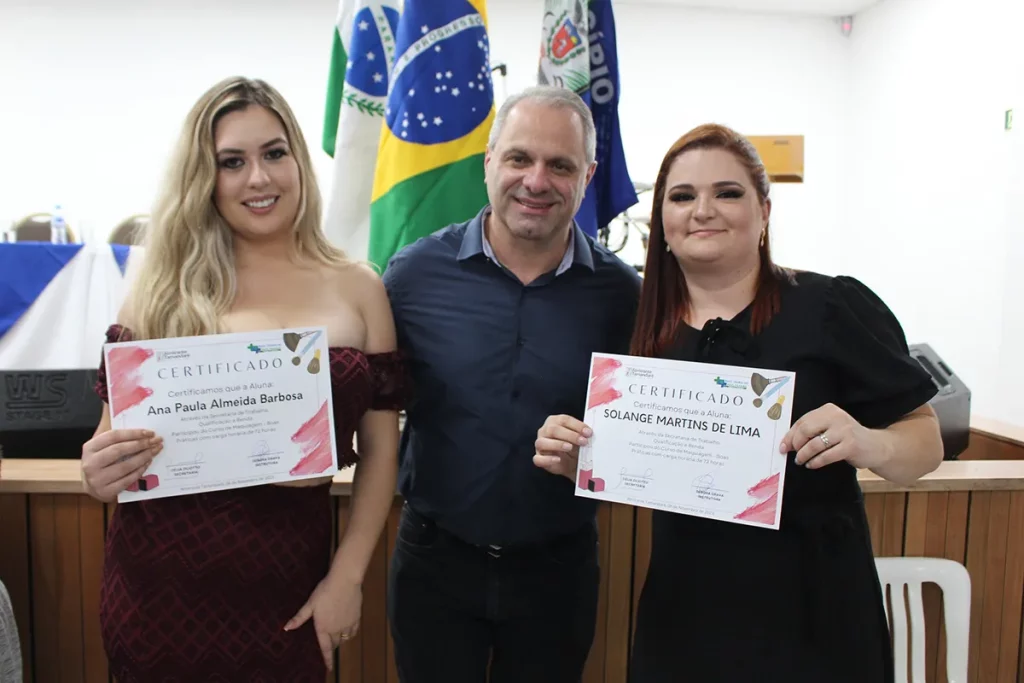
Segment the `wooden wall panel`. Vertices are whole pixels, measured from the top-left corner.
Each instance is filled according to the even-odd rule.
[[[609,581],[608,568],[610,554],[609,541],[610,517],[610,506],[604,505],[599,507],[597,518],[597,524],[599,537],[599,548],[600,580],[598,596],[597,615],[592,650],[585,667],[581,683],[602,683],[605,679],[605,660],[600,654],[607,646],[607,621],[603,616],[607,611],[607,597]]]
[[[904,554],[903,550],[906,525],[906,507],[908,494],[902,493],[886,493],[884,497],[884,512],[885,516],[882,526],[882,537],[880,545],[880,556],[899,556]]]
[[[1016,569],[1007,563],[1008,557],[1018,555],[1021,541],[1020,527],[1011,529],[1010,513],[1015,492],[998,491],[994,492],[973,492],[968,527],[967,566],[972,578],[972,651],[971,670],[976,681],[1016,680],[1021,606],[1020,595],[1020,577],[1007,573]],[[1004,623],[1015,624],[1012,639],[1002,635]],[[1019,584],[1007,594],[1007,583]]]
[[[985,538],[991,511],[991,496],[977,494],[971,496],[970,515],[968,522],[968,542],[966,564],[972,579],[972,599],[970,632],[978,636],[971,639],[970,656],[969,680],[974,681],[985,680],[979,679],[982,653],[982,633],[987,577],[984,565],[986,547]]]
[[[956,561],[962,564],[966,564],[967,530],[967,524],[969,516],[970,492],[948,492],[945,532],[945,545],[942,555],[935,555]],[[940,632],[938,649],[936,653],[936,681],[944,681],[947,673],[946,664],[946,636],[944,631]]]
[[[633,592],[632,603],[632,619],[630,633],[630,648],[632,645],[632,639],[635,635],[636,619],[637,608],[649,568],[652,538],[652,510],[644,508],[637,508],[635,515],[634,558]]]
[[[906,532],[904,542],[904,552],[908,555],[927,555],[930,540],[933,551],[937,545],[940,552],[944,545],[945,509],[945,499],[940,497],[948,494],[938,494],[938,498],[932,498],[932,494],[908,495],[906,514]],[[935,683],[935,662],[939,639],[938,635],[941,629],[935,628],[936,621],[933,615],[938,615],[941,609],[941,593],[935,590],[936,586],[925,586],[922,592],[926,619],[928,627],[924,636],[926,655],[926,665],[929,672],[927,683]]]
[[[627,680],[633,618],[633,543],[635,523],[635,509],[627,505],[613,504],[610,508],[610,522],[608,538],[601,541],[610,549],[604,570],[608,576],[607,607],[602,616],[606,621],[607,636],[603,653],[599,651],[594,656],[605,656],[605,683],[614,683]]]
[[[11,594],[22,640],[27,683],[106,683],[110,680],[98,631],[98,604],[104,534],[113,506],[103,506],[79,494],[0,494],[0,577]],[[970,683],[1024,683],[1022,616],[1024,605],[1024,482],[1020,490],[932,491],[865,494],[865,506],[875,554],[944,557],[965,563],[972,577]],[[602,573],[597,633],[584,678],[584,683],[626,683],[636,607],[649,564],[651,511],[618,505],[603,505],[598,516]],[[397,683],[392,646],[386,618],[387,573],[400,515],[400,501],[396,500],[364,585],[361,634],[341,647],[328,683]],[[925,587],[926,631],[925,636],[929,682],[945,681],[945,642],[941,594],[935,586]],[[348,521],[348,498],[335,498],[336,539]]]
[[[968,448],[959,456],[959,460],[1017,460],[1022,459],[1021,450],[1022,446],[1011,440],[977,432],[971,432]]]
[[[41,683],[60,682],[60,651],[58,645],[58,594],[56,524],[54,505],[55,495],[30,495],[29,500],[30,539],[33,585],[32,595],[33,609],[33,650],[36,680]]]
[[[55,588],[57,610],[56,614],[60,683],[84,683],[84,667],[83,598],[86,588],[82,582],[82,565],[83,551],[92,553],[92,549],[83,549],[80,528],[81,523],[80,504],[84,502],[81,497],[53,496],[52,501],[54,512],[54,542],[57,584]],[[87,587],[91,593],[99,590],[99,584]]]
[[[66,683],[107,683],[109,676],[99,633],[99,599],[105,519],[103,505],[83,496],[49,495],[30,495],[29,500],[29,542],[32,571],[32,639],[34,660],[31,674],[26,670],[26,680]]]
[[[1024,491],[1006,492],[1010,499],[1008,521],[1005,540],[1006,546],[1002,592],[1003,610],[1000,628],[999,660],[996,681],[1000,683],[1018,681],[1020,656],[1020,635],[1022,631],[1022,611],[1024,604],[1024,532]]]
[[[948,558],[966,564],[972,580],[972,603],[970,619],[969,681],[978,683],[1023,681],[1020,660],[1022,641],[1021,631],[1022,595],[1024,591],[1024,534],[1024,491],[975,491],[971,492],[914,492],[906,494],[905,529],[902,539],[902,552],[898,553],[892,534],[900,506],[890,497],[898,494],[870,494],[865,497],[873,534],[883,536],[872,540],[878,554]],[[946,680],[946,642],[941,594],[937,586],[929,585],[924,590],[927,627],[925,637],[928,682]]]
[[[103,683],[109,680],[107,660],[104,655],[100,632],[99,611],[100,588],[102,582],[103,560],[102,550],[105,538],[106,516],[103,504],[85,496],[78,496],[79,512],[79,532],[81,553],[82,619],[83,658],[84,680],[88,683]]]

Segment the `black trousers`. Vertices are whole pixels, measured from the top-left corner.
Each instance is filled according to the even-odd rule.
[[[399,678],[401,683],[578,683],[594,637],[599,579],[596,528],[592,526],[554,542],[516,549],[491,549],[467,544],[441,529],[406,505],[403,510],[391,564],[388,587],[388,612]]]

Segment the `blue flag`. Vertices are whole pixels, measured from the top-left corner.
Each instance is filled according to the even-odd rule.
[[[590,106],[594,118],[597,136],[596,157],[598,165],[576,219],[585,232],[595,236],[598,229],[606,226],[619,214],[639,202],[627,168],[619,125],[618,108],[620,85],[618,72],[615,25],[611,0],[589,0],[589,21],[590,87],[585,100]]]
[[[619,83],[614,16],[610,0],[546,0],[542,31],[542,45],[538,76],[538,83],[556,85],[574,90],[590,107],[597,131],[596,150],[597,169],[575,218],[587,235],[596,236],[599,229],[608,225],[616,216],[637,203],[638,199],[627,169],[618,121]]]
[[[124,276],[126,272],[127,262],[130,255],[131,249],[128,245],[112,244],[111,246],[112,252],[121,274]]]

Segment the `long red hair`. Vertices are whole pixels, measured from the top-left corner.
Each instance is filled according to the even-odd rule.
[[[655,183],[647,254],[641,295],[630,351],[631,355],[651,357],[660,355],[673,343],[689,310],[690,300],[685,277],[674,255],[666,250],[663,223],[663,205],[669,171],[676,158],[688,151],[696,149],[723,149],[731,153],[747,170],[762,206],[768,200],[770,186],[768,174],[755,148],[747,139],[732,129],[716,124],[705,124],[692,130],[675,142],[664,157]],[[758,282],[751,317],[751,332],[755,334],[765,327],[779,308],[781,283],[787,276],[786,271],[776,266],[771,258],[767,226],[765,236],[759,247],[760,266]]]

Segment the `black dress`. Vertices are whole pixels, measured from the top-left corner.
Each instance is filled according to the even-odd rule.
[[[886,621],[856,469],[843,461],[814,471],[796,465],[790,452],[786,473],[779,531],[657,511],[653,513],[652,548],[649,570],[639,602],[630,683],[892,683],[893,667]],[[937,391],[928,374],[910,357],[902,328],[888,308],[873,292],[853,278],[801,273],[783,287],[780,310],[758,336],[749,335],[750,306],[731,320],[700,330],[685,328],[666,358],[796,371],[792,420],[831,401],[869,428],[884,427],[928,401]]]

